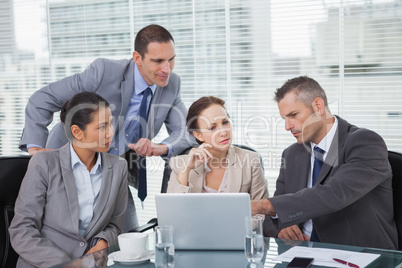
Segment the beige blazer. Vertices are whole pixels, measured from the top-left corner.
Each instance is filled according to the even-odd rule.
[[[260,158],[258,153],[232,146],[228,152],[228,179],[227,192],[234,193],[249,193],[251,200],[267,198],[268,196],[267,181],[265,180],[263,171],[261,165]],[[204,165],[201,165],[190,172],[189,177],[189,185],[187,186],[180,184],[177,179],[180,168],[189,156],[187,154],[171,158],[169,165],[172,169],[167,191],[169,193],[202,193],[205,169]]]
[[[117,236],[120,232],[127,204],[128,193],[127,178],[127,162],[122,158],[105,153],[101,155],[102,171],[102,182],[98,201],[93,212],[93,217],[87,229],[86,233],[82,236],[79,231],[79,225],[78,212],[79,206],[73,171],[71,167],[70,148],[69,143],[57,150],[37,153],[31,158],[26,175],[23,180],[15,206],[15,214],[9,229],[12,246],[20,256],[16,267],[48,267],[80,257],[90,248],[94,238],[103,238],[111,245],[117,244]]]

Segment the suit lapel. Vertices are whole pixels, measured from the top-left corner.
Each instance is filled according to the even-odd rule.
[[[134,68],[135,64],[133,60],[131,60],[129,66],[126,71],[123,75],[124,79],[121,83],[119,88],[121,97],[121,108],[120,112],[119,117],[114,119],[113,123],[115,130],[115,137],[119,137],[119,135],[118,135],[120,131],[124,131],[125,123],[125,118],[133,91],[134,89]],[[113,143],[115,142],[114,140]]]
[[[324,162],[318,178],[317,183],[321,182],[329,173],[332,168],[332,167],[336,167],[338,165],[339,153],[344,144],[344,137],[346,136],[348,123],[344,120],[340,118],[337,115],[338,123],[338,128],[336,131],[332,142],[328,153]]]
[[[204,164],[202,164],[192,171],[195,174],[191,174],[190,172],[189,181],[193,186],[193,192],[199,192],[201,193],[203,189],[204,179],[204,175],[205,169]]]
[[[309,145],[304,144],[300,146],[299,147],[299,155],[296,155],[294,161],[296,161],[296,163],[295,167],[299,167],[294,170],[291,172],[297,173],[296,177],[301,178],[303,179],[296,179],[293,183],[295,187],[292,192],[295,192],[303,188],[305,188],[308,183],[309,175],[310,177],[311,159],[311,150]]]
[[[101,154],[102,176],[102,181],[98,199],[94,210],[92,219],[86,231],[85,236],[87,236],[96,225],[103,213],[107,206],[109,202],[109,198],[110,192],[112,185],[112,175],[113,175],[111,162],[107,154],[103,153]]]
[[[121,116],[125,117],[130,101],[134,88],[134,68],[135,64],[133,60],[131,60],[129,67],[124,74],[124,79],[121,83],[120,87],[122,100],[121,101],[122,105],[121,107],[120,116]]]
[[[231,193],[232,192],[237,193],[235,192],[240,192],[242,181],[241,170],[233,168],[236,164],[237,159],[235,149],[232,145],[228,152],[228,157],[227,176],[228,180],[227,181],[227,192]]]
[[[66,194],[67,192],[68,205],[70,212],[72,224],[74,231],[79,232],[79,207],[78,202],[77,189],[75,185],[75,181],[71,166],[70,143],[65,144],[59,151],[62,176],[63,181],[65,186]]]

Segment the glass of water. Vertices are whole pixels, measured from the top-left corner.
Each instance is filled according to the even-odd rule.
[[[163,226],[157,226],[155,229],[155,266],[158,268],[169,268],[174,267],[174,255],[175,253],[173,241],[173,227],[169,225]]]
[[[264,254],[264,244],[262,224],[263,222],[263,217],[258,215],[254,216],[245,218],[246,233],[245,238],[245,254],[249,262],[260,262]]]

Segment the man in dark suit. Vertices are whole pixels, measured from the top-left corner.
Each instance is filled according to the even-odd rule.
[[[52,121],[54,113],[59,111],[64,103],[77,93],[85,91],[95,92],[105,98],[111,105],[115,132],[113,142],[109,152],[116,155],[125,156],[129,163],[129,184],[137,188],[137,154],[143,157],[152,156],[169,156],[177,155],[191,146],[192,142],[186,130],[186,122],[187,110],[181,99],[181,86],[180,77],[172,72],[176,56],[173,37],[164,27],[157,25],[149,25],[140,30],[136,36],[132,58],[123,60],[97,59],[84,71],[51,83],[35,92],[30,98],[26,107],[25,124],[23,133],[19,145],[21,150],[28,151],[32,155],[39,151],[59,148],[68,142],[63,124],[59,123],[48,133],[47,127]],[[130,211],[129,222],[124,224],[123,230],[129,230],[138,226],[133,199],[129,193],[128,211]],[[164,123],[170,135],[160,143],[155,143],[151,141],[159,132]],[[140,110],[143,98],[147,111],[147,119],[141,119]],[[139,126],[141,126],[143,135],[139,136]]]
[[[264,224],[265,235],[294,240],[307,240],[350,245],[393,249],[397,248],[397,232],[394,220],[391,182],[392,175],[388,160],[387,148],[382,138],[375,132],[352,125],[340,117],[332,115],[329,109],[325,92],[316,81],[306,76],[292,78],[276,91],[275,98],[281,115],[285,120],[285,127],[298,141],[283,151],[282,163],[274,197],[258,201],[252,201],[252,214],[267,214]]]

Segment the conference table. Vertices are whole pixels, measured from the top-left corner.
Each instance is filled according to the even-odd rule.
[[[265,246],[265,253],[262,262],[258,263],[248,263],[243,251],[208,251],[204,250],[200,251],[176,250],[175,255],[175,268],[226,268],[254,268],[273,267],[278,268],[283,267],[287,267],[288,262],[283,262],[274,260],[278,255],[295,246],[345,250],[352,252],[358,252],[378,254],[381,255],[366,267],[402,267],[402,251],[378,249],[322,243],[314,242],[303,242],[282,240],[277,238],[264,238]],[[87,255],[73,261],[54,266],[60,268],[67,268],[78,267],[82,268],[101,267],[113,267],[118,268],[122,267],[149,268],[155,267],[153,256],[149,260],[139,263],[115,262],[107,257],[114,252],[120,251],[118,246],[112,246],[104,250]],[[313,265],[312,267],[325,267],[321,266]],[[348,264],[343,267],[349,268]]]

